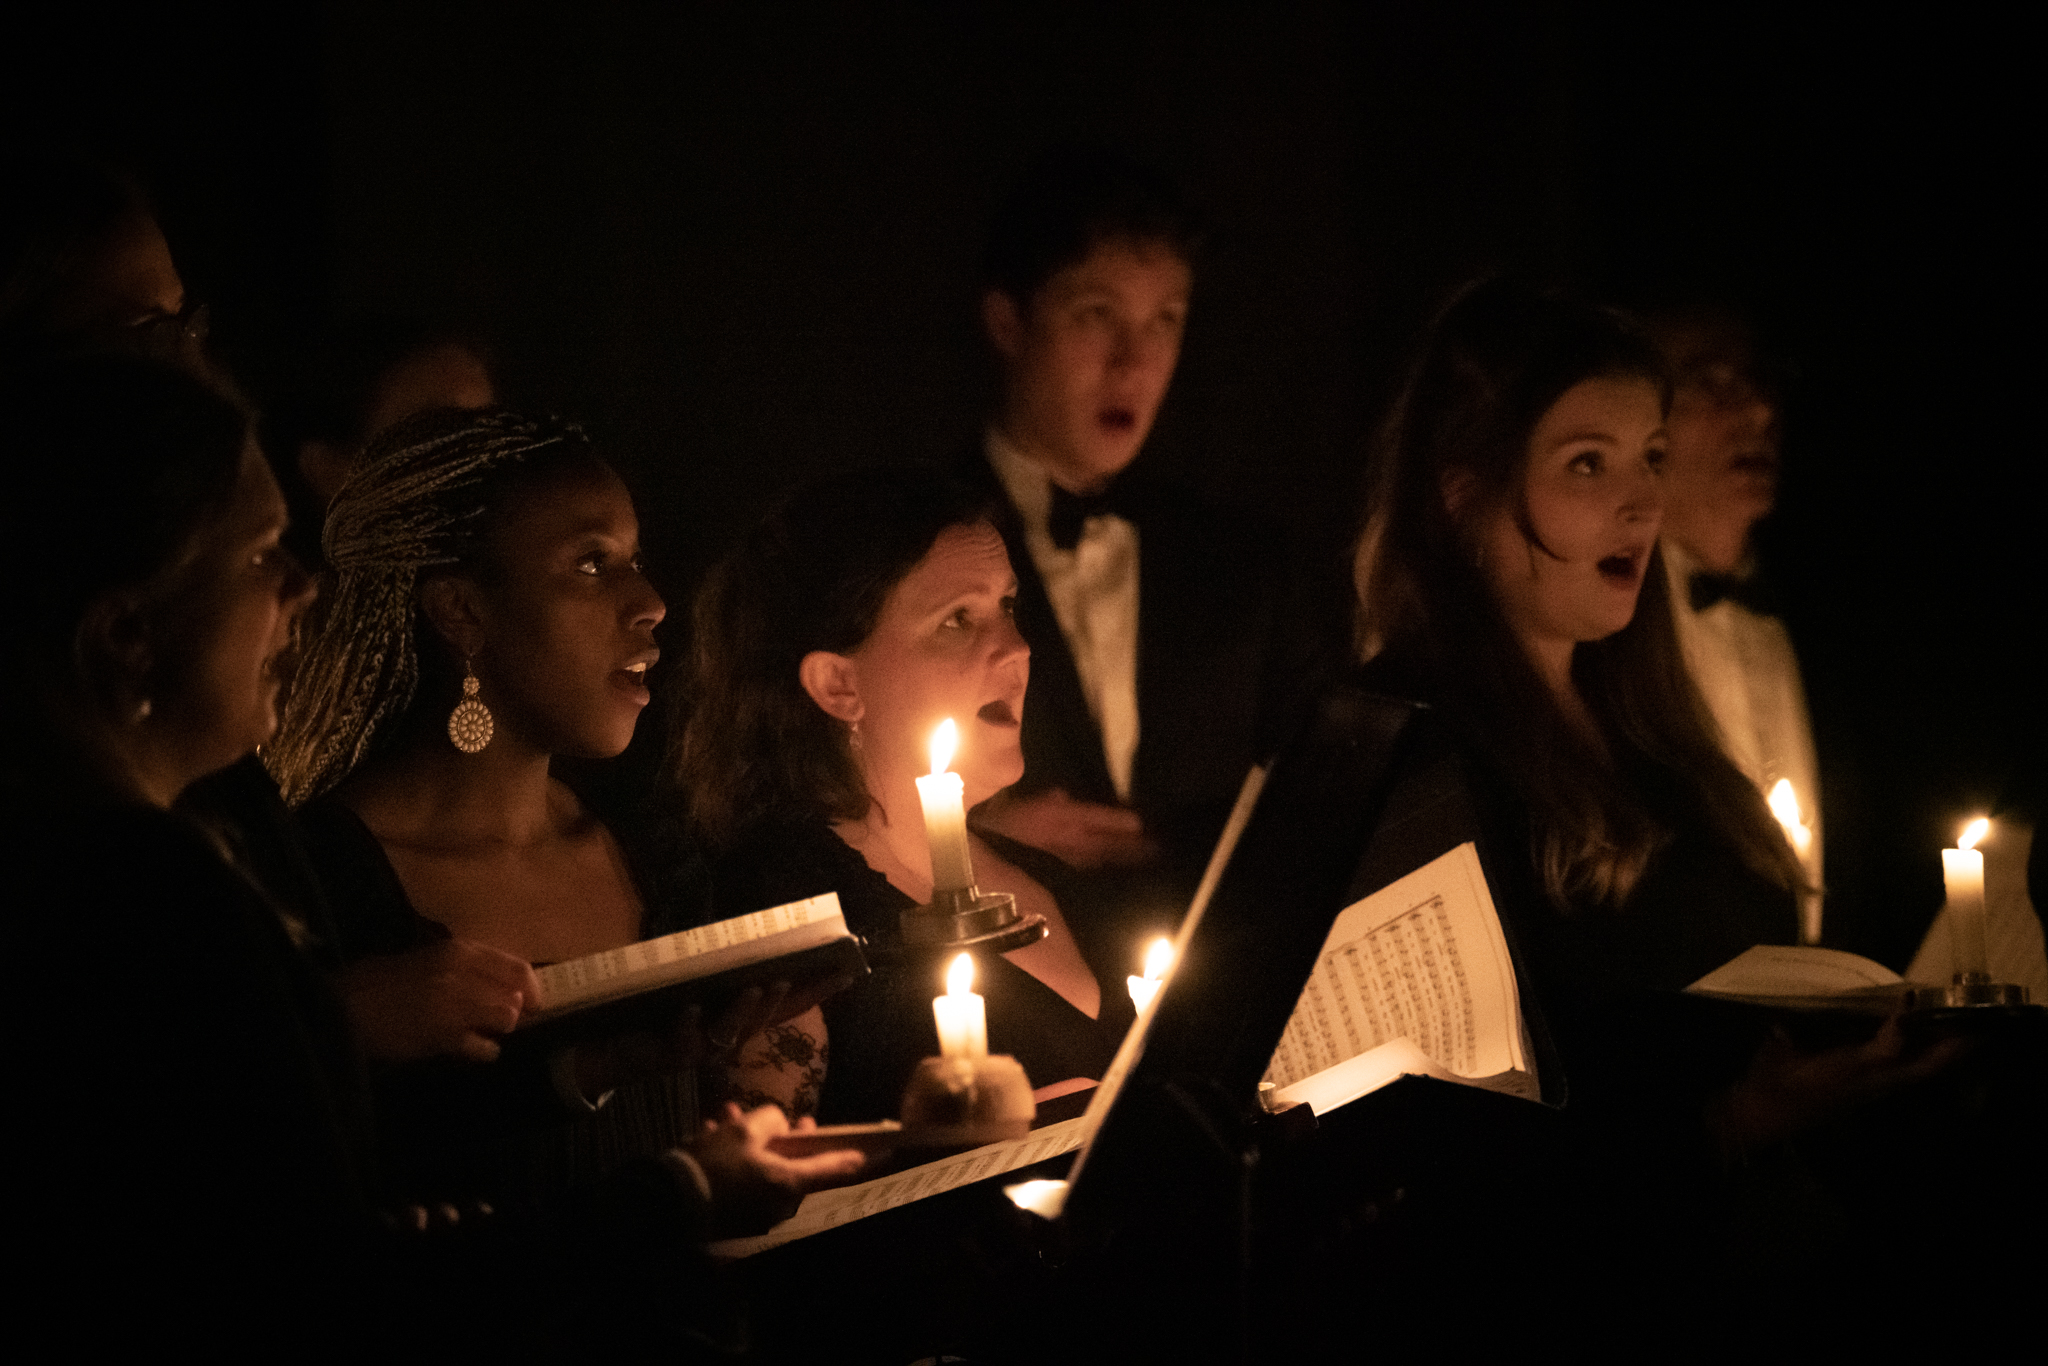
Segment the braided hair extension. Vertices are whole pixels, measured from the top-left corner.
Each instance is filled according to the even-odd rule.
[[[333,788],[390,737],[411,708],[419,682],[418,587],[423,573],[468,562],[477,550],[498,475],[552,455],[588,453],[587,437],[574,425],[497,410],[434,410],[400,422],[375,439],[329,509],[322,542],[330,566],[303,635],[304,643],[276,738],[262,750],[264,762],[295,809]]]

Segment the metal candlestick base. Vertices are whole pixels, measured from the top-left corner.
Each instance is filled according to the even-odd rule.
[[[2027,988],[2022,985],[1994,982],[1987,974],[1957,972],[1950,985],[1917,988],[1911,993],[1910,1007],[1913,1011],[2025,1006],[2028,1002]]]
[[[1011,893],[980,893],[977,887],[936,891],[931,903],[902,911],[900,921],[905,946],[914,951],[939,952],[965,950],[1004,952],[1036,943],[1047,935],[1048,929],[1044,916],[1021,917]]]

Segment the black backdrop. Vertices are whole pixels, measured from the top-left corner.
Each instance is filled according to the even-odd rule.
[[[9,139],[113,150],[146,174],[194,294],[214,301],[216,337],[259,390],[296,331],[333,314],[408,313],[474,328],[496,341],[516,396],[585,419],[629,474],[672,607],[736,529],[797,478],[835,464],[948,453],[977,428],[992,382],[974,327],[973,264],[984,217],[1010,174],[1056,135],[1113,136],[1177,173],[1217,223],[1184,360],[1152,451],[1220,494],[1261,504],[1332,555],[1348,530],[1364,442],[1412,335],[1447,287],[1481,268],[1517,263],[1601,280],[1679,262],[1744,290],[1797,359],[1785,497],[1767,545],[1812,677],[1830,786],[1828,844],[1842,910],[1879,895],[1931,908],[1953,820],[2039,780],[2039,495],[2034,492],[2038,223],[2020,34],[1962,13],[1920,17],[1915,28],[1724,7],[1668,17],[1599,4],[915,4],[708,6],[506,0],[494,3],[69,8],[6,46]],[[1896,960],[1905,931],[1875,925],[1860,941]]]

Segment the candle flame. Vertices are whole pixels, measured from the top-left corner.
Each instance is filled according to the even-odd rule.
[[[1801,811],[1793,788],[1788,779],[1780,778],[1766,797],[1769,808],[1780,824],[1788,830],[1801,823]]]
[[[1144,975],[1147,980],[1160,980],[1171,965],[1173,957],[1172,942],[1162,936],[1154,940],[1147,950],[1144,967]]]
[[[947,770],[958,747],[958,731],[954,720],[949,717],[942,721],[932,734],[929,746],[932,775],[939,775]]]
[[[971,956],[963,951],[954,959],[947,972],[947,993],[952,996],[962,996],[969,993],[973,984],[974,974],[974,966]]]
[[[1972,849],[1988,835],[1990,823],[1987,817],[1977,817],[1965,826],[1958,840],[1958,849],[1966,851]]]
[[[1069,1184],[1066,1180],[1050,1179],[1035,1179],[1002,1188],[1003,1193],[1017,1207],[1049,1219],[1057,1218],[1062,1211]]]

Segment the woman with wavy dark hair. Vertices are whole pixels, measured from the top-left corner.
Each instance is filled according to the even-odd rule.
[[[1030,654],[1013,621],[1015,577],[984,500],[932,469],[854,471],[807,487],[752,530],[707,581],[696,602],[691,683],[671,769],[691,831],[709,856],[721,913],[835,890],[853,928],[881,950],[874,976],[824,1004],[831,1048],[819,1112],[826,1119],[871,1120],[896,1114],[912,1067],[936,1048],[929,1002],[943,988],[938,976],[897,960],[899,911],[931,897],[931,862],[914,779],[929,770],[928,737],[949,716],[960,729],[959,771],[970,807],[1017,781],[1024,767],[1019,740]],[[1084,1088],[1100,1078],[1133,1014],[1122,980],[1137,951],[1063,894],[1063,864],[980,831],[969,836],[979,886],[1016,895],[1021,911],[1045,915],[1052,932],[1038,945],[982,957],[977,988],[987,999],[991,1048],[1018,1056],[1043,1100]]]
[[[1728,1150],[1750,1150],[1941,1065],[1946,1053],[1906,1056],[1895,1025],[1858,1047],[1799,1055],[1781,1040],[1732,1035],[1678,1057],[1671,1013],[1652,1006],[1754,945],[1794,943],[1803,871],[1755,789],[1724,756],[1676,641],[1657,543],[1668,382],[1654,346],[1621,315],[1507,279],[1468,288],[1437,319],[1384,433],[1356,563],[1360,647],[1373,683],[1435,704],[1457,734],[1511,888],[1501,905],[1518,930],[1534,1000],[1555,1033],[1576,1106],[1642,1114],[1653,1091]]]
[[[1384,434],[1356,571],[1361,650],[1425,677],[1492,756],[1530,812],[1532,852],[1547,899],[1564,914],[1616,909],[1627,902],[1674,829],[1643,780],[1675,790],[1760,883],[1791,893],[1801,879],[1781,832],[1724,758],[1684,667],[1665,598],[1660,550],[1662,426],[1670,388],[1649,341],[1616,315],[1561,297],[1495,282],[1466,292],[1441,317]]]

